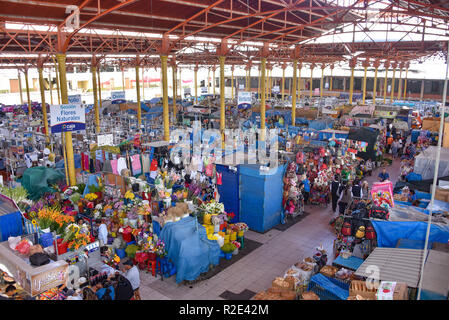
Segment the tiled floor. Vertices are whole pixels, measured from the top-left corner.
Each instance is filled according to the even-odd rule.
[[[316,247],[322,245],[328,253],[329,262],[331,262],[333,242],[335,237],[333,229],[328,224],[334,214],[329,206],[325,208],[314,206],[307,206],[306,211],[310,213],[304,219],[283,232],[273,229],[264,234],[248,231],[245,236],[253,240],[263,243],[263,245],[232,265],[211,278],[191,286],[175,283],[175,276],[163,280],[141,271],[141,282],[140,291],[142,299],[167,300],[177,299],[196,300],[223,300],[219,296],[223,291],[228,290],[235,293],[239,293],[246,289],[256,292],[269,288],[273,279],[278,276],[282,276],[285,271],[294,263],[314,254]],[[399,172],[400,162],[396,161],[388,169],[394,185]],[[370,183],[377,180],[378,170],[366,180]]]

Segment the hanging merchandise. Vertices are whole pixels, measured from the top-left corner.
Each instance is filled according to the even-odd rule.
[[[371,191],[373,202],[376,206],[383,207],[387,209],[394,207],[393,188],[392,181],[387,181],[389,182],[379,182],[373,183],[373,185]]]

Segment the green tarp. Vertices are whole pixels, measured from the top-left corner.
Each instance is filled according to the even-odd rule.
[[[32,200],[37,200],[42,197],[42,195],[46,193],[50,193],[55,191],[51,186],[56,183],[65,179],[65,176],[59,172],[53,169],[45,167],[33,167],[27,169],[23,174],[21,181],[22,186],[26,189],[29,195],[28,198]]]

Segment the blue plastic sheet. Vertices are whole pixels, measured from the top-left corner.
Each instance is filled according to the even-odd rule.
[[[427,224],[426,222],[416,221],[378,221],[372,220],[372,224],[376,232],[377,236],[378,247],[384,247],[395,248],[399,239],[408,239],[424,241],[426,236]],[[430,229],[429,242],[433,242],[448,243],[449,239],[449,227],[444,227],[432,224]]]
[[[207,239],[206,231],[204,227],[196,222],[196,218],[192,217],[186,217],[177,222],[171,223],[167,223],[163,228],[161,232],[161,239],[166,243],[167,258],[172,260],[177,269],[176,282],[179,283],[185,280],[192,281],[196,279],[200,274],[209,271],[209,265],[219,265],[220,248],[217,241]]]
[[[337,297],[342,300],[346,300],[348,298],[349,294],[349,290],[346,290],[335,284],[329,278],[325,276],[320,273],[317,274],[313,276],[312,275],[310,282],[315,284],[324,289],[328,291]]]
[[[331,129],[333,126],[333,120],[311,120],[313,121],[309,121],[309,128],[312,129],[318,130]]]
[[[99,187],[98,186],[98,179],[99,175],[91,175],[88,177],[88,181],[85,188],[83,194],[83,198],[86,194],[90,193],[89,188],[91,186]]]
[[[7,241],[9,237],[13,237],[18,236],[23,234],[22,221],[22,216],[21,214],[18,210],[17,212],[13,212],[5,215],[0,215],[0,241]]]
[[[420,174],[418,174],[414,172],[410,172],[406,177],[406,180],[410,182],[413,181],[421,181],[422,179],[422,175]]]

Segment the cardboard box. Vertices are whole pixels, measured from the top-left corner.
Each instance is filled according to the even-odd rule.
[[[371,300],[376,300],[376,296],[377,290],[376,288],[368,289],[366,285],[366,281],[354,280],[351,283],[349,290],[349,296],[354,297],[358,295],[359,295],[366,299]]]
[[[435,193],[435,199],[446,202],[449,202],[449,189],[445,189],[443,188],[437,187]]]
[[[439,118],[424,118],[422,124],[422,130],[427,130],[433,132],[439,132],[440,122]]]
[[[382,281],[376,294],[377,301],[378,300],[408,300],[408,287],[406,283],[383,281]],[[382,289],[387,288],[391,288],[394,287],[394,291],[393,293],[389,292],[386,292]]]

